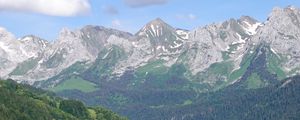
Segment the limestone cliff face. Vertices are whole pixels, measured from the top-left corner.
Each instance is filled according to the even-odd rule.
[[[243,55],[245,54],[247,46],[248,41],[255,35],[258,28],[262,26],[262,24],[252,18],[246,16],[242,16],[239,20],[231,19],[219,24],[214,24],[199,28],[190,32],[190,38],[188,42],[189,49],[188,50],[188,61],[186,61],[192,71],[193,75],[209,67],[211,64],[229,59],[235,61],[235,67],[238,67]],[[228,56],[230,58],[224,58],[224,55]]]
[[[272,52],[276,53],[280,59],[281,57],[282,63],[278,65],[281,66],[285,68],[286,72],[295,71],[300,68],[300,46],[299,48],[300,42],[300,13],[299,9],[292,6],[290,6],[286,8],[274,8],[271,14],[269,15],[268,20],[264,23],[264,27],[260,28],[258,32],[251,40],[251,45],[255,45],[263,42],[269,44],[271,48]]]

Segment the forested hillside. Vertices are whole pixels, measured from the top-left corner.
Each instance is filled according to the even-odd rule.
[[[276,85],[263,88],[255,89],[241,89],[235,86],[238,84],[233,84],[232,86],[222,90],[215,92],[208,93],[200,95],[194,102],[189,105],[181,106],[164,106],[164,108],[157,108],[147,109],[147,111],[152,111],[145,114],[146,113],[132,114],[131,116],[132,118],[152,120],[163,119],[170,120],[168,119],[177,120],[241,120],[300,120],[300,81],[300,76],[296,76],[294,77],[288,78],[282,81]],[[162,115],[160,116],[154,116],[156,115]]]
[[[126,118],[121,117],[109,110],[99,107],[87,107],[81,102],[74,100],[68,100],[56,97],[55,97],[53,93],[48,92],[25,85],[18,84],[10,79],[5,81],[0,81],[0,120],[126,120]]]

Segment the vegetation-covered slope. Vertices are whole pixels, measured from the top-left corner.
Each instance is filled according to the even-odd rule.
[[[268,89],[280,84],[281,80],[286,76],[279,76],[272,71],[280,71],[281,68],[268,69],[270,64],[273,59],[269,56],[275,55],[268,45],[263,44],[259,46],[252,48],[252,52],[249,51],[242,62],[241,61],[240,69],[233,71],[232,70],[230,62],[225,62],[214,64],[205,72],[197,77],[189,79],[187,73],[188,69],[182,64],[175,64],[170,67],[163,67],[162,62],[164,61],[155,61],[139,68],[135,71],[129,71],[118,79],[113,80],[97,79],[98,77],[94,79],[89,79],[82,77],[86,74],[78,75],[72,78],[79,78],[95,84],[97,89],[94,91],[88,92],[78,89],[73,90],[68,87],[56,93],[61,96],[80,100],[89,105],[102,105],[130,118],[135,120],[170,119],[174,116],[181,117],[187,117],[191,114],[194,116],[201,114],[197,111],[204,111],[200,108],[210,109],[210,107],[227,104],[229,102],[228,107],[235,107],[233,103],[241,101],[247,102],[248,98],[243,98],[245,94],[251,94],[252,98],[248,101],[254,102],[251,100],[256,98],[255,94],[260,95],[264,95],[267,93],[261,93],[261,89]],[[207,79],[221,79],[212,85],[208,83],[204,84],[200,84]],[[236,106],[242,106],[247,110],[250,106],[243,106],[240,104]],[[70,80],[77,84],[76,79],[70,79]],[[219,81],[226,78],[228,79],[225,82]],[[203,119],[200,117],[191,117],[191,119],[196,118]],[[230,91],[223,89],[227,89],[236,88]],[[217,111],[224,108],[215,108]],[[206,113],[206,118],[211,118]],[[257,92],[251,93],[251,91],[256,91],[257,88]],[[101,75],[101,71],[97,74]],[[236,108],[231,108],[229,109],[233,110]],[[211,102],[216,100],[216,103]],[[231,103],[234,106],[229,106]],[[62,83],[57,86],[63,85]]]
[[[125,120],[126,118],[121,117],[114,113],[110,111],[100,107],[95,108],[87,107],[81,102],[73,100],[67,100],[56,97],[51,93],[38,89],[33,88],[29,86],[18,84],[11,80],[5,81],[0,81],[0,120],[63,120],[75,120],[79,119],[90,120]]]
[[[143,109],[149,111],[146,113],[131,114],[130,116],[138,120],[155,120],[159,119],[168,120],[172,119],[173,120],[300,120],[300,76],[296,76],[294,77],[285,79],[276,85],[257,89],[243,89],[237,88],[235,84],[225,89],[216,92],[206,93],[199,96],[192,104],[180,106],[174,106],[172,105],[162,107],[164,108],[159,108]],[[132,113],[129,110],[128,113]]]

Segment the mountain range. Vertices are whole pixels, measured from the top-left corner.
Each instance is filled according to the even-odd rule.
[[[273,87],[279,84],[287,78],[297,75],[300,71],[300,16],[300,10],[292,5],[285,8],[274,8],[266,21],[260,22],[248,16],[243,16],[238,19],[230,19],[221,23],[215,23],[191,30],[186,30],[173,27],[159,18],[149,22],[135,34],[104,27],[89,25],[77,30],[70,30],[64,27],[56,41],[50,42],[36,36],[31,35],[18,39],[4,28],[0,28],[0,77],[5,79],[9,78],[21,83],[24,83],[55,92],[60,96],[78,99],[89,105],[103,105],[133,119],[138,119],[137,114],[142,111],[152,112],[158,109],[165,110],[169,106],[179,107],[192,105],[204,94],[230,88],[246,90],[252,90]],[[189,116],[198,116],[191,112]]]

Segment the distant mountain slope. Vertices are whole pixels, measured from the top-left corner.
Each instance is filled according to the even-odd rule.
[[[50,120],[54,119],[61,120],[104,120],[126,120],[125,118],[121,117],[114,113],[110,111],[103,108],[97,107],[92,108],[84,106],[81,102],[73,100],[66,100],[56,97],[51,93],[46,92],[42,90],[30,87],[30,86],[18,84],[10,80],[5,81],[0,81],[0,120]]]

